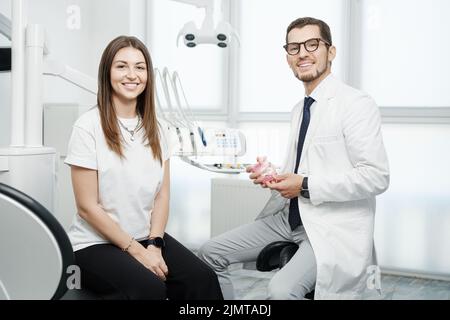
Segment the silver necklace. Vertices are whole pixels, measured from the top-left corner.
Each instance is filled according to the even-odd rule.
[[[124,126],[124,124],[118,118],[118,121],[121,127],[125,130],[131,135],[130,140],[133,141],[135,140],[134,135],[140,124],[140,117],[138,117],[138,121],[136,127],[132,130],[131,130]]]

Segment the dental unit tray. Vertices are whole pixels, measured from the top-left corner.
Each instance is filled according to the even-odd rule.
[[[183,128],[178,128],[178,134],[177,132],[177,128],[169,127],[170,137],[172,143],[176,141],[176,148],[174,151],[174,155],[179,156],[211,156],[238,157],[244,155],[246,152],[246,142],[244,134],[236,129],[205,128],[191,132]],[[196,147],[195,150],[192,145],[194,143]]]
[[[177,72],[170,73],[168,69],[164,68],[161,73],[160,69],[155,68],[154,73],[155,73],[156,101],[157,113],[160,124],[167,128],[170,136],[169,140],[172,146],[176,146],[173,150],[173,155],[178,157],[185,162],[196,167],[209,171],[219,173],[238,173],[245,172],[246,168],[245,165],[237,163],[237,157],[243,156],[246,152],[246,140],[244,135],[239,129],[225,128],[205,128],[195,119],[195,115],[190,108],[179,76]],[[205,163],[211,157],[216,159],[211,163]],[[216,157],[222,159],[217,161]]]
[[[240,131],[236,129],[200,128],[191,132],[184,128],[175,128],[168,125],[171,143],[176,146],[173,155],[178,157],[185,162],[198,168],[213,172],[233,174],[245,172],[246,168],[246,164],[237,163],[233,160],[246,153],[246,140],[244,134]],[[225,163],[218,161],[209,164],[199,161],[207,158],[233,159],[232,163]],[[194,149],[193,145],[197,146]]]
[[[220,163],[212,164],[205,164],[194,160],[189,157],[182,156],[180,159],[189,164],[198,168],[212,172],[226,174],[239,174],[245,172],[246,172],[246,167],[250,164],[230,164],[226,163],[224,164]]]

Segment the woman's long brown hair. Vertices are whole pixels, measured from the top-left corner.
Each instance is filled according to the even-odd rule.
[[[100,114],[102,128],[109,148],[124,159],[123,146],[116,113],[112,100],[113,92],[111,84],[111,70],[113,59],[119,50],[126,47],[131,47],[141,51],[145,58],[147,69],[147,81],[145,90],[137,97],[136,113],[141,117],[142,121],[141,127],[145,130],[145,136],[149,142],[145,146],[150,146],[153,153],[153,157],[158,160],[162,165],[162,153],[160,143],[160,138],[155,108],[154,76],[152,63],[150,55],[146,47],[140,40],[135,37],[129,36],[119,36],[110,42],[104,51],[100,62],[98,76],[98,87],[97,102]]]

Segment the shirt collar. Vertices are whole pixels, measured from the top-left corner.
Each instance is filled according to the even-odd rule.
[[[325,78],[319,84],[313,91],[309,96],[313,98],[316,102],[323,99],[325,96],[330,83],[333,81],[334,77],[331,73]]]

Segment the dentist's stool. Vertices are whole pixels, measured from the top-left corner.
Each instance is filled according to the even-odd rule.
[[[298,245],[294,242],[282,241],[277,241],[269,244],[262,249],[257,258],[256,263],[256,267],[258,271],[266,272],[271,271],[278,268],[283,268],[287,264],[298,249]],[[305,298],[313,300],[314,298],[314,290],[309,293],[305,295]]]

